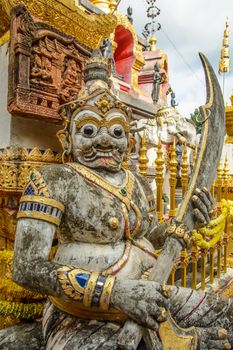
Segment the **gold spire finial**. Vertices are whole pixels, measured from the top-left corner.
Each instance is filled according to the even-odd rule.
[[[227,16],[226,23],[226,27],[224,31],[224,35],[222,43],[223,46],[221,50],[221,56],[219,62],[219,73],[226,73],[230,71],[230,58],[229,39],[229,21]]]
[[[112,12],[116,8],[117,4],[115,0],[111,1],[112,0],[91,0],[91,3],[101,9],[103,12],[108,13]]]
[[[148,168],[148,162],[149,160],[147,156],[146,139],[146,135],[144,130],[143,135],[143,136],[141,140],[141,147],[139,153],[139,164],[140,174],[144,176],[148,175],[147,174]]]
[[[156,44],[157,40],[154,34],[152,34],[151,38],[149,40],[150,47],[149,50],[151,51],[155,51],[156,49]]]

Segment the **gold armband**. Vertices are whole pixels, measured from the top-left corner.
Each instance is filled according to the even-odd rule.
[[[183,223],[173,221],[167,228],[165,232],[165,234],[169,236],[173,236],[178,239],[181,244],[186,247],[187,247],[190,245],[191,241],[190,237],[189,232],[186,227]]]
[[[56,200],[48,198],[41,196],[30,195],[26,195],[21,197],[20,201],[19,210],[17,215],[17,219],[22,218],[32,218],[42,220],[54,224],[58,226],[60,225],[61,218],[64,211],[64,207],[63,204]]]
[[[30,174],[29,180],[24,191],[23,195],[20,200],[19,209],[17,216],[18,219],[23,218],[30,218],[42,220],[54,224],[58,226],[60,225],[61,218],[64,211],[64,205],[60,202],[56,200],[51,198],[52,197],[47,187],[47,185],[40,173],[34,169]]]
[[[94,306],[100,308],[100,310],[105,311],[109,310],[112,290],[115,282],[115,276],[105,276],[99,273],[95,272],[91,272],[71,266],[63,266],[62,268],[58,269],[57,273],[58,279],[65,294],[71,299],[75,301],[82,302],[85,308],[89,308]]]

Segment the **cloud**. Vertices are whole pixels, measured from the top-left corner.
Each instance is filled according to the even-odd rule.
[[[223,32],[225,28],[225,21],[227,16],[229,16],[230,24],[230,44],[233,48],[233,30],[231,31],[233,20],[233,0],[225,0],[221,2],[218,0],[157,0],[156,5],[161,9],[161,13],[158,19],[162,26],[162,30],[156,33],[158,41],[156,46],[163,49],[168,54],[169,62],[169,74],[171,84],[176,94],[177,100],[179,104],[178,108],[181,113],[188,116],[197,107],[204,103],[206,98],[205,83],[202,66],[198,56],[198,52],[203,52],[208,58],[217,74],[219,57],[222,44]],[[129,5],[133,8],[134,25],[137,32],[140,36],[147,19],[146,16],[147,0],[122,0],[119,10],[124,13]],[[233,87],[233,82],[232,73],[226,75],[225,84],[225,100],[228,100]],[[219,77],[220,83],[222,87],[222,77]]]

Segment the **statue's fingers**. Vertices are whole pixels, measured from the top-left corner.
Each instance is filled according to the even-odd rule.
[[[212,205],[213,205],[214,202],[210,192],[206,187],[203,187],[202,190],[207,196]]]
[[[144,324],[143,325],[154,330],[158,330],[159,328],[159,324],[155,321],[156,320],[152,318],[154,317],[148,316],[146,319]]]
[[[169,309],[170,307],[170,301],[166,298],[168,297],[164,297],[161,293],[157,292],[156,291],[155,297],[155,301],[157,305],[166,309]]]
[[[204,216],[199,209],[195,208],[193,211],[193,214],[196,220],[199,224],[203,225],[207,224],[206,218]]]
[[[196,194],[204,204],[206,207],[209,214],[212,210],[212,204],[209,199],[205,192],[200,190],[198,187],[194,192],[195,196]]]
[[[208,222],[210,221],[210,219],[207,208],[205,205],[200,199],[197,195],[193,195],[192,198],[193,203],[196,208],[199,209],[199,210],[205,218],[205,221]]]
[[[148,309],[150,316],[154,318],[157,322],[163,322],[167,320],[168,313],[165,308],[161,307],[160,307],[157,305],[150,305],[149,309]]]
[[[208,344],[206,349],[216,349],[214,350],[220,349],[218,350],[227,349],[231,349],[231,347],[230,343],[226,340],[210,340],[209,339]]]

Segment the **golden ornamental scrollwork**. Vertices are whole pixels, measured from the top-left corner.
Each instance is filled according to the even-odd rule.
[[[25,186],[27,182],[29,173],[34,167],[38,167],[42,166],[46,164],[57,163],[62,163],[62,154],[53,152],[50,148],[44,151],[41,151],[37,148],[32,149],[28,150],[24,148],[15,148],[13,149],[7,149],[3,150],[0,154],[0,191],[4,193],[7,192],[21,192]]]
[[[24,3],[32,15],[44,22],[54,26],[67,34],[75,36],[80,43],[91,48],[98,48],[102,40],[110,35],[114,30],[116,26],[116,19],[115,15],[111,14],[95,15],[97,14],[88,14],[83,11],[79,5],[77,7],[74,0],[24,0]],[[1,0],[0,5],[0,38],[6,33],[10,25],[10,12],[13,7],[20,4],[21,0]]]

